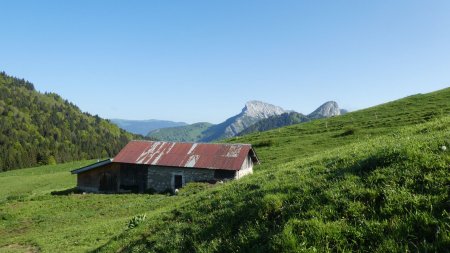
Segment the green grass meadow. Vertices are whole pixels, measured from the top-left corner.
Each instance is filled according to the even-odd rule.
[[[254,174],[235,181],[213,185],[197,183],[186,185],[178,195],[150,194],[81,194],[70,191],[76,184],[76,177],[68,171],[93,162],[88,161],[26,169],[0,173],[0,252],[450,252],[450,88],[432,93],[418,95],[337,117],[319,120],[226,140],[235,143],[253,143],[262,164],[254,168]]]

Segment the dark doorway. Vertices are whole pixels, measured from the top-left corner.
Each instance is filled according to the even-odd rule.
[[[182,183],[182,175],[174,175],[174,187],[175,189],[179,189],[183,186]]]
[[[215,170],[214,173],[214,177],[216,180],[231,179],[235,178],[236,174],[236,171],[230,170]]]
[[[132,192],[136,193],[140,192],[144,192],[146,188],[147,174],[147,168],[142,165],[122,164],[120,166],[119,180],[120,184],[119,189],[122,192]]]
[[[104,192],[113,192],[117,191],[117,177],[114,175],[110,175],[112,174],[106,172],[104,173],[103,173],[100,179],[99,187],[99,191]]]

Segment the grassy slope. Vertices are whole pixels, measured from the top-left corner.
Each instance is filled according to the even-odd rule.
[[[107,243],[109,239],[125,231],[127,223],[135,214],[148,212],[149,216],[157,214],[155,210],[161,207],[170,205],[174,199],[165,195],[154,195],[130,194],[126,195],[72,194],[71,190],[76,184],[76,176],[69,174],[70,170],[92,163],[94,161],[82,161],[71,163],[18,170],[0,173],[0,252],[11,251],[19,244],[17,252],[21,252],[26,249],[47,252],[83,252],[88,251]]]
[[[34,246],[44,252],[65,251],[82,252],[98,248],[99,252],[126,251],[192,251],[207,252],[272,251],[329,250],[333,251],[352,250],[380,251],[431,250],[444,251],[450,247],[449,189],[450,185],[449,168],[450,154],[439,149],[443,145],[450,146],[450,117],[444,117],[450,110],[450,88],[434,93],[410,97],[402,100],[335,118],[326,119],[233,139],[232,142],[250,142],[256,145],[258,154],[264,163],[256,169],[255,174],[237,181],[211,187],[200,184],[193,184],[183,189],[179,196],[151,195],[84,195],[74,194],[55,196],[49,192],[68,189],[75,185],[75,177],[67,173],[70,168],[78,167],[82,163],[9,172],[0,174],[0,252],[14,245]],[[147,220],[135,229],[126,231],[127,221],[136,214],[147,213]],[[401,125],[411,125],[432,120],[424,125],[402,129]],[[37,183],[27,187],[17,181]]]
[[[107,252],[119,249],[128,251],[149,249],[153,251],[204,251],[208,252],[267,251],[331,250],[398,251],[425,249],[442,251],[450,246],[450,218],[448,214],[449,178],[449,153],[439,151],[439,145],[449,145],[449,118],[439,121],[450,113],[450,88],[433,93],[413,96],[400,100],[335,118],[319,120],[262,133],[231,139],[232,142],[253,143],[264,164],[256,169],[255,175],[192,196],[189,205],[182,206],[162,215],[156,220],[148,221],[147,226],[114,241],[100,250]],[[438,121],[422,126],[414,126],[434,119]],[[403,126],[413,126],[409,129],[402,130]]]
[[[193,195],[187,204],[181,205],[150,220],[143,226],[118,238],[99,250],[103,252],[121,251],[126,252],[296,252],[354,251],[405,252],[412,251],[447,252],[450,247],[450,211],[449,195],[450,179],[449,174],[450,154],[439,149],[443,145],[450,145],[449,125],[450,117],[441,120],[397,131],[392,134],[330,150],[255,173],[250,177]]]
[[[16,170],[5,173],[0,173],[0,203],[4,203],[8,200],[25,200],[37,195],[50,193],[54,191],[64,190],[76,183],[76,178],[67,173],[71,169],[83,166],[93,162],[96,160],[91,161],[86,161],[74,162],[52,166],[43,166],[38,168],[29,168],[20,170]]]

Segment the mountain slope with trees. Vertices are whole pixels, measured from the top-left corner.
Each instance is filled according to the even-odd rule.
[[[41,164],[49,164],[84,159],[109,157],[114,156],[129,140],[139,137],[126,132],[108,121],[81,111],[78,107],[54,93],[47,93],[43,94],[35,90],[33,84],[27,81],[13,77],[1,72],[0,77],[0,171],[2,171],[33,166]]]

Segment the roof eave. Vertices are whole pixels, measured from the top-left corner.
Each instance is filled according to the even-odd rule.
[[[84,167],[77,169],[71,171],[71,174],[78,174],[101,167],[109,164],[112,163],[113,159],[106,159]]]
[[[251,147],[250,152],[254,154],[252,155],[251,153],[250,155],[252,159],[253,162],[257,164],[260,164],[260,161],[256,153],[256,152],[253,147]]]
[[[228,168],[210,167],[195,167],[197,166],[190,167],[173,165],[169,165],[153,164],[141,164],[135,163],[119,162],[115,162],[113,163],[119,164],[138,165],[146,167],[160,167],[175,168],[180,169],[178,168],[187,169],[193,169],[212,170],[218,170],[237,171],[241,169],[239,168]]]

